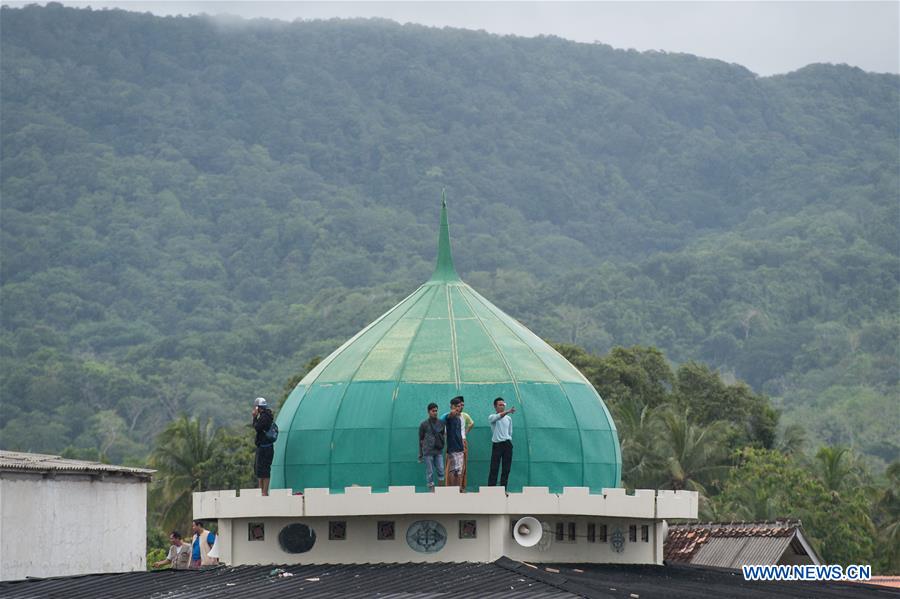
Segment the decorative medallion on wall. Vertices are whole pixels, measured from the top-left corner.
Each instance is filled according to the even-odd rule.
[[[622,529],[617,526],[610,535],[610,545],[613,550],[617,553],[623,553],[625,546],[625,537],[624,533]]]
[[[249,522],[248,525],[248,541],[265,541],[265,528],[264,523],[258,522]]]
[[[278,541],[283,551],[294,554],[307,552],[314,546],[316,539],[316,534],[310,527],[304,524],[296,523],[284,527],[280,532],[278,536]]]
[[[441,550],[445,545],[447,538],[446,528],[438,522],[431,520],[423,520],[412,523],[407,531],[406,537],[408,545],[414,550],[424,553],[434,553]]]

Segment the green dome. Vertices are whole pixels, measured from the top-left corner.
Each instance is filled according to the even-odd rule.
[[[272,471],[272,487],[300,489],[318,487],[337,489],[357,485],[385,491],[389,485],[424,485],[424,466],[417,461],[418,425],[426,416],[426,406],[433,401],[446,413],[451,398],[462,394],[475,425],[469,435],[468,488],[474,490],[487,481],[491,449],[491,432],[487,419],[495,397],[502,396],[518,412],[512,416],[514,453],[509,488],[517,491],[523,486],[548,486],[557,491],[566,486],[586,486],[594,489],[617,487],[621,476],[621,456],[615,426],[600,396],[579,371],[549,345],[460,280],[451,259],[445,204],[442,209],[438,264],[431,279],[328,356],[295,387],[278,415],[279,434]]]

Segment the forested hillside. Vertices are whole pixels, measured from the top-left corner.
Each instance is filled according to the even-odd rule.
[[[1,10],[0,37],[2,329],[0,333],[0,447],[87,455],[96,450],[112,461],[142,460],[162,427],[182,412],[226,423],[245,422],[250,398],[280,395],[283,383],[315,355],[325,355],[428,278],[435,256],[440,190],[447,189],[456,264],[466,282],[548,340],[580,346],[595,354],[635,344],[657,347],[678,364],[695,359],[718,369],[726,380],[743,379],[785,411],[782,423],[802,423],[812,442],[850,445],[867,455],[876,469],[900,456],[898,280],[898,131],[900,78],[843,66],[813,65],[783,76],[760,78],[741,66],[679,54],[641,53],[547,38],[528,39],[373,21],[287,23],[158,17],[119,11],[75,10],[54,5]]]

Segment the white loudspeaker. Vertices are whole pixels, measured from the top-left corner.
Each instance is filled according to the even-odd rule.
[[[531,547],[537,545],[541,540],[544,533],[542,523],[535,518],[528,516],[518,520],[514,526],[514,537],[517,543],[524,547]]]

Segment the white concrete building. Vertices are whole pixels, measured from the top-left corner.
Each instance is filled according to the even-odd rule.
[[[147,488],[153,471],[62,458],[58,456],[0,451],[0,580],[145,570],[146,566],[146,534]]]
[[[457,487],[437,487],[434,493],[416,493],[414,487],[392,487],[385,493],[373,493],[369,487],[348,487],[340,494],[324,489],[306,489],[305,495],[293,495],[289,489],[272,490],[270,496],[262,497],[258,489],[194,493],[193,518],[218,520],[220,561],[231,565],[270,564],[449,562],[492,562],[503,556],[527,562],[662,564],[667,518],[696,519],[699,499],[696,492],[637,490],[632,496],[619,487],[593,494],[583,487],[566,487],[562,493],[552,493],[545,487],[525,487],[521,493],[505,493],[503,487],[482,487],[479,492],[460,493]],[[518,520],[529,515],[543,524],[534,545],[525,546],[514,538],[513,531]]]

